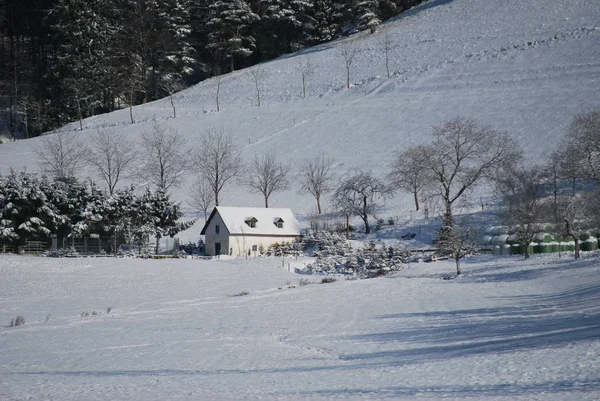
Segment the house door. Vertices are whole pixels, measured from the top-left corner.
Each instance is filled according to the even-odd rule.
[[[215,243],[215,256],[217,256],[221,254],[221,243]]]

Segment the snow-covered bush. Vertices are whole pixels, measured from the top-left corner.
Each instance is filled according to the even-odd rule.
[[[177,249],[174,249],[172,252],[172,256],[175,258],[183,258],[183,259],[187,258],[188,254],[185,251]]]
[[[335,245],[328,244],[319,251],[315,251],[316,261],[308,265],[306,269],[308,273],[339,274],[352,275],[363,278],[374,277],[382,275],[386,275],[403,268],[402,253],[391,248],[378,247],[373,240],[359,249],[352,248],[344,239],[344,245],[339,243]]]
[[[303,255],[302,247],[300,243],[282,242],[281,244],[277,243],[270,246],[267,251],[267,256],[283,257],[290,256],[294,257]]]
[[[45,251],[42,255],[46,257],[78,257],[79,253],[77,251],[74,247],[66,247],[68,248],[60,249],[53,249]]]
[[[336,255],[342,256],[350,252],[350,246],[349,244],[343,235],[337,233],[322,231],[317,232],[312,232],[304,236],[302,243],[303,248],[306,253],[322,257]]]

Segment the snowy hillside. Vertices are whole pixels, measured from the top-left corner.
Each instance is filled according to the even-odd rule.
[[[287,263],[300,267],[305,260],[286,259],[286,268],[281,269],[281,259],[195,260],[67,259],[0,256],[0,275],[4,284],[0,299],[0,400],[112,400],[184,400],[197,401],[260,400],[380,400],[591,401],[600,399],[600,308],[598,302],[600,285],[597,255],[586,255],[581,261],[548,256],[524,261],[520,257],[468,259],[464,265],[465,275],[450,281],[441,278],[454,270],[453,262],[420,263],[390,277],[320,284],[320,276],[300,276],[287,272]],[[18,315],[25,317],[25,325],[11,328],[6,326]],[[292,289],[303,278],[316,283]]]
[[[214,78],[175,95],[177,119],[170,118],[172,110],[168,99],[136,107],[134,111],[135,124],[129,124],[128,109],[87,119],[79,136],[84,141],[100,127],[112,127],[133,140],[138,140],[142,131],[149,130],[153,117],[182,133],[194,144],[207,128],[223,128],[234,135],[242,146],[245,160],[271,150],[294,163],[322,151],[334,156],[338,174],[352,167],[371,168],[377,174],[386,174],[395,150],[429,141],[432,126],[458,116],[468,117],[518,137],[530,161],[541,160],[552,150],[575,114],[600,105],[600,9],[597,0],[432,0],[383,25],[376,34],[362,33],[353,37],[302,51],[262,65],[268,75],[261,83],[261,107],[255,107],[255,89],[247,71],[240,71],[224,76],[221,86],[221,112],[216,112]],[[39,143],[39,139],[0,145],[0,171],[6,172],[8,168],[38,170],[33,150]],[[311,197],[296,195],[297,185],[288,192],[275,194],[271,200],[272,207],[290,207],[299,214],[309,213],[314,207]],[[262,206],[262,198],[239,186],[224,191],[223,205]],[[351,68],[352,88],[345,89],[345,70],[338,48],[350,40],[356,40],[361,50]],[[308,57],[316,70],[308,80],[308,96],[302,100],[300,74],[297,69],[299,57]],[[391,78],[387,78],[381,42],[386,34],[396,46],[390,53]],[[395,213],[408,212],[412,207],[409,196],[400,194],[389,204]],[[188,195],[184,185],[175,196],[183,202]],[[70,124],[64,130],[77,130],[79,124]]]

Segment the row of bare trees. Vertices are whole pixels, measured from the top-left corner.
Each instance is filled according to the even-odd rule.
[[[548,226],[552,226],[557,234],[571,239],[575,244],[575,257],[579,259],[581,235],[586,232],[597,233],[600,228],[600,187],[600,110],[592,110],[576,115],[559,145],[543,165],[519,165],[505,171],[503,177],[496,180],[496,186],[499,194],[503,197],[505,209],[502,219],[504,223],[517,238],[519,244],[525,248],[525,257],[529,257],[529,246],[536,234],[542,231]]]
[[[492,184],[502,201],[500,221],[525,249],[525,257],[529,257],[529,245],[536,235],[550,226],[556,234],[572,239],[575,243],[575,258],[579,257],[580,236],[586,232],[600,229],[599,185],[600,181],[600,110],[593,110],[578,115],[574,118],[566,135],[544,165],[528,165],[522,157],[516,142],[510,137],[466,118],[457,118],[434,128],[433,139],[430,144],[416,146],[398,153],[388,177],[394,188],[412,193],[416,210],[420,209],[420,200],[440,200],[443,209],[442,226],[438,236],[438,247],[460,252],[467,248],[465,241],[468,231],[456,229],[453,214],[454,205],[462,199],[476,186],[487,181]],[[460,272],[458,258],[456,271]]]
[[[233,136],[222,129],[206,130],[197,148],[191,148],[186,138],[179,133],[155,121],[150,129],[142,133],[140,143],[136,144],[114,130],[106,129],[100,130],[85,144],[74,133],[62,132],[44,137],[37,151],[42,173],[63,181],[79,176],[85,167],[88,173],[103,183],[111,195],[125,177],[145,186],[151,186],[166,192],[181,185],[190,173],[196,174],[190,190],[189,202],[191,206],[205,213],[213,206],[220,204],[222,192],[226,185],[235,182],[247,186],[250,190],[263,196],[265,207],[269,207],[269,198],[273,194],[290,188],[292,167],[290,163],[279,161],[274,153],[256,155],[247,166],[242,160],[241,149],[235,142]],[[298,179],[301,184],[300,192],[311,194],[316,200],[318,209],[321,214],[321,198],[331,187],[333,160],[324,154],[304,161],[297,166]]]
[[[356,58],[361,52],[361,48],[356,40],[346,40],[340,44],[337,50],[337,54],[343,62],[345,77],[345,84],[346,88],[350,88],[352,67],[355,62]],[[263,65],[257,65],[248,69],[246,75],[253,85],[255,93],[255,105],[260,108],[262,101],[262,93],[269,74]],[[309,56],[299,56],[296,62],[295,69],[301,79],[301,89],[300,94],[302,98],[306,98],[308,81],[314,74],[317,67]],[[390,58],[393,52],[397,47],[388,34],[383,33],[379,45],[384,58],[387,75],[388,79],[391,75],[390,68]],[[215,92],[214,96],[216,111],[221,111],[221,90],[225,77],[219,74],[222,72],[217,68],[213,81]],[[165,87],[165,91],[169,94],[171,106],[173,110],[173,119],[176,115],[176,108],[173,97],[174,91],[170,88]],[[130,121],[134,123],[133,116]]]
[[[166,191],[179,185],[190,172],[196,173],[190,192],[189,204],[206,214],[213,205],[220,205],[222,190],[231,183],[238,183],[263,196],[267,208],[272,194],[289,189],[294,178],[299,185],[299,192],[311,195],[316,201],[317,211],[321,215],[323,197],[330,192],[333,209],[359,218],[363,221],[366,233],[370,233],[369,218],[375,215],[382,202],[398,190],[411,193],[418,211],[423,200],[439,203],[442,211],[442,225],[438,237],[438,248],[465,249],[465,233],[455,227],[454,208],[478,185],[491,182],[503,201],[503,222],[525,245],[548,224],[555,224],[560,232],[578,242],[579,235],[583,230],[600,227],[597,184],[600,177],[600,111],[596,110],[576,116],[563,142],[545,166],[528,166],[524,163],[516,141],[506,134],[466,118],[456,118],[433,128],[432,142],[399,151],[387,177],[380,179],[367,170],[353,169],[334,180],[334,159],[324,154],[313,156],[292,167],[291,163],[278,160],[274,152],[256,156],[247,164],[243,162],[241,152],[232,135],[218,129],[207,130],[196,149],[192,149],[183,136],[155,122],[151,129],[143,133],[141,143],[137,146],[110,130],[100,131],[90,141],[91,146],[83,147],[67,133],[46,137],[39,153],[43,170],[54,177],[68,177],[78,171],[86,161],[98,178],[104,182],[111,193],[123,177],[135,177],[140,181]],[[141,149],[144,157],[136,157],[137,149]]]

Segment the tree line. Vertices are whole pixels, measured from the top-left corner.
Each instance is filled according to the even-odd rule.
[[[148,190],[138,195],[133,188],[119,189],[109,194],[101,190],[93,183],[82,182],[74,178],[67,179],[53,179],[46,176],[39,177],[31,173],[11,171],[8,175],[0,175],[0,243],[9,246],[18,254],[28,240],[45,240],[52,234],[64,239],[73,239],[94,234],[110,239],[111,251],[117,253],[117,247],[126,244],[131,248],[137,247],[141,253],[153,236],[156,241],[154,252],[158,253],[160,238],[168,236],[172,237],[182,230],[189,228],[192,224],[178,221],[182,216],[179,205],[171,201],[169,195],[161,190]]]
[[[532,164],[524,160],[517,143],[510,137],[469,119],[459,118],[435,127],[432,143],[411,148],[398,153],[389,177],[394,186],[413,195],[416,211],[420,206],[419,199],[438,201],[441,205],[442,225],[437,237],[437,245],[441,253],[453,256],[456,260],[458,273],[460,273],[460,258],[472,250],[479,238],[472,228],[456,226],[454,219],[454,205],[467,196],[475,186],[485,183],[491,184],[500,201],[498,222],[506,227],[524,249],[525,258],[529,258],[529,246],[537,234],[548,229],[560,236],[570,238],[575,244],[575,259],[580,257],[580,236],[587,232],[598,233],[600,229],[600,115],[600,109],[592,109],[575,116],[558,146],[543,164]]]
[[[380,21],[418,4],[420,0],[133,0],[0,0],[0,109],[5,110],[8,127],[12,133],[22,131],[26,138],[56,128],[68,122],[161,98],[208,77],[248,66],[294,51],[366,29],[375,30]]]
[[[181,185],[191,174],[194,178],[188,193],[188,204],[206,217],[209,210],[222,202],[222,191],[228,184],[237,183],[262,196],[267,208],[272,194],[290,189],[292,180],[298,183],[297,192],[314,197],[316,216],[323,212],[322,201],[328,196],[334,212],[362,219],[366,234],[372,231],[369,222],[380,211],[384,201],[399,191],[411,193],[417,212],[423,202],[440,211],[441,225],[436,241],[438,249],[455,255],[459,272],[459,259],[476,237],[473,232],[455,223],[455,206],[466,199],[477,186],[491,184],[501,200],[500,221],[527,247],[534,236],[550,225],[558,232],[573,239],[579,257],[579,235],[586,230],[600,229],[600,210],[598,204],[600,172],[600,110],[591,110],[575,117],[558,148],[544,165],[532,165],[525,162],[517,142],[511,136],[467,118],[459,117],[434,127],[432,142],[398,151],[387,175],[380,177],[365,169],[351,169],[338,176],[334,173],[335,160],[324,153],[314,155],[295,164],[280,160],[275,153],[256,154],[249,162],[242,159],[241,148],[230,134],[221,129],[207,129],[194,149],[181,134],[155,121],[149,130],[143,132],[137,144],[109,129],[99,129],[86,146],[80,143],[75,134],[66,132],[45,136],[37,151],[42,172],[67,190],[82,191],[77,176],[86,167],[86,173],[94,175],[99,185],[90,177],[87,192],[98,193],[101,185],[108,198],[123,197],[132,201],[131,210],[142,207],[133,197],[134,189],[119,190],[119,184],[126,177],[142,188],[148,188],[145,199],[166,197],[172,228],[180,216],[180,205],[168,202],[169,191]],[[23,209],[32,220],[11,221],[12,208],[16,203],[4,193],[0,193],[0,212],[2,216],[2,239],[12,238],[15,231],[45,233],[28,228],[46,221],[40,214],[47,211],[33,198]],[[12,173],[9,177],[31,182],[33,175]],[[67,225],[77,236],[82,225],[72,221]],[[155,229],[153,234],[159,239],[166,232]],[[125,218],[123,226],[136,225]]]

